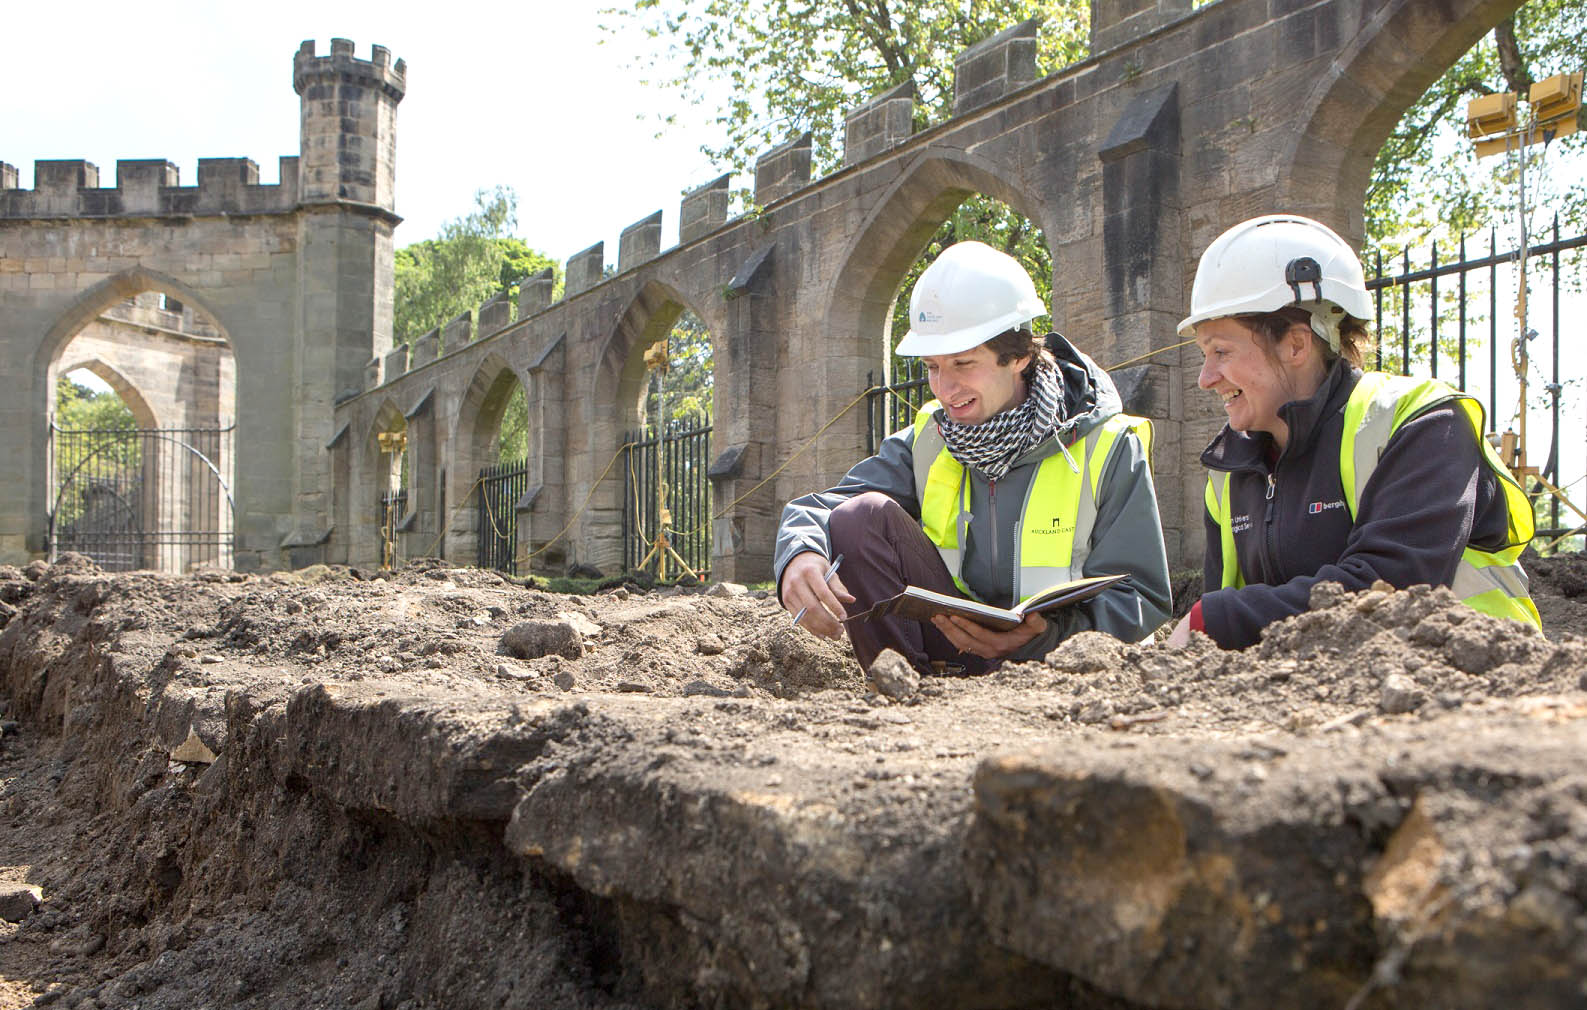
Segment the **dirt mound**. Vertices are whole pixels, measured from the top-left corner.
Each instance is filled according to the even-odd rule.
[[[1212,1006],[1461,1004],[1568,1005],[1587,973],[1587,786],[1578,769],[1587,750],[1587,645],[1564,622],[1587,590],[1581,559],[1540,559],[1531,566],[1550,637],[1464,609],[1444,590],[1314,591],[1311,607],[1241,654],[1201,641],[1182,653],[1082,634],[1049,657],[977,679],[929,678],[896,701],[872,692],[846,647],[799,632],[765,593],[617,589],[589,598],[527,590],[492,573],[431,563],[388,575],[330,567],[289,574],[106,575],[73,558],[0,570],[0,898],[27,910],[0,928],[0,1009],[40,1001],[65,1006],[688,1006]]]

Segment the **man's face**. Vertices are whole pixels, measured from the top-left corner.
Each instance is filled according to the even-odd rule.
[[[1027,394],[1026,384],[1019,374],[1031,361],[1028,355],[1002,365],[997,364],[995,353],[983,343],[974,348],[954,354],[924,356],[931,390],[951,421],[965,425],[978,424],[1022,402]]]

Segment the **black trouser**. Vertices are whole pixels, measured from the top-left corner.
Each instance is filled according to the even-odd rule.
[[[845,502],[834,510],[828,524],[833,553],[845,556],[838,575],[856,602],[847,606],[850,614],[862,614],[877,602],[898,594],[907,584],[963,598],[936,549],[915,520],[891,498],[879,492],[867,492]],[[934,626],[898,616],[875,620],[850,620],[845,623],[858,661],[866,671],[883,649],[890,648],[902,654],[918,671],[931,674],[933,660],[960,665],[968,675],[983,674],[999,662],[960,652]]]

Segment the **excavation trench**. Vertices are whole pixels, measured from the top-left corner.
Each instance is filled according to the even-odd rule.
[[[765,596],[627,592],[578,599],[531,591],[477,570],[415,565],[391,577],[327,568],[270,577],[105,575],[71,555],[53,567],[0,568],[0,908],[19,921],[0,921],[0,1006],[731,1007],[1165,1007],[1577,1005],[1587,978],[1587,787],[1582,603],[1587,571],[1576,559],[1535,562],[1548,639],[1472,613],[1440,591],[1314,593],[1313,606],[1245,653],[1220,653],[1205,642],[1182,654],[1085,634],[1048,659],[975,680],[929,679],[902,701],[874,694],[843,650],[796,631]]]

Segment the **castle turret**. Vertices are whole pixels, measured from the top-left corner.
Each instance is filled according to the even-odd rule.
[[[394,208],[396,107],[405,94],[405,62],[399,58],[393,66],[388,48],[373,45],[370,60],[356,59],[352,41],[332,38],[330,56],[316,57],[314,40],[303,41],[294,60],[294,88],[301,100],[300,154],[300,198],[303,203],[343,201],[375,205],[389,211]]]

